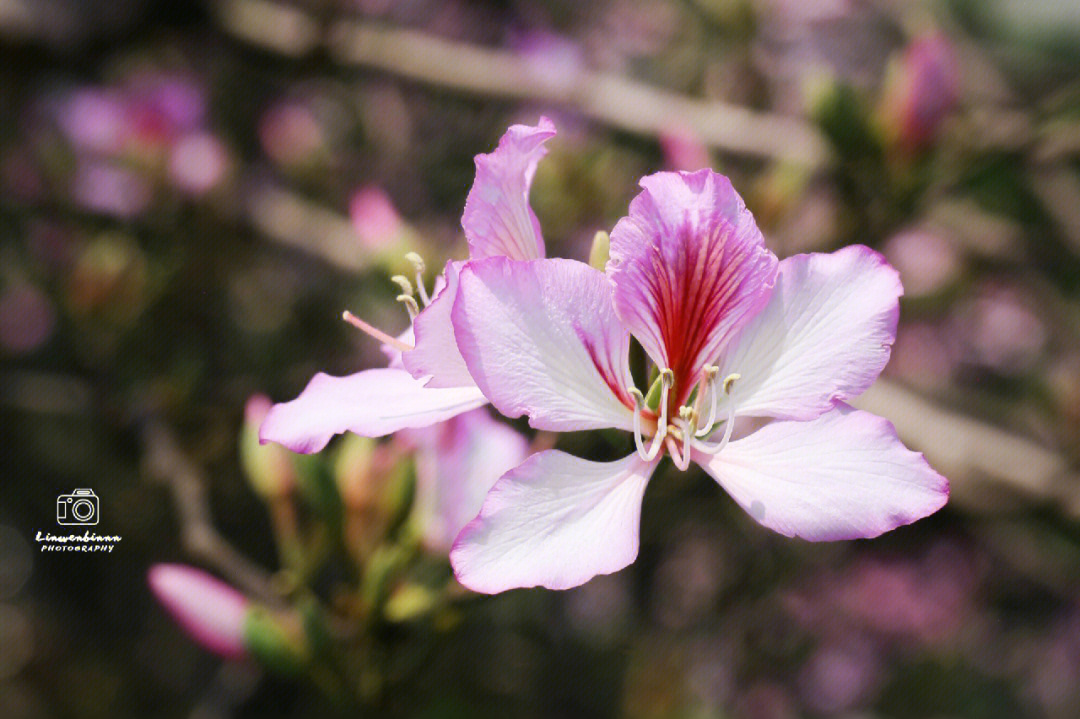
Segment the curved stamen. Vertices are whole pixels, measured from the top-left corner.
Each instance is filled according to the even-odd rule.
[[[657,422],[657,431],[652,440],[650,447],[646,451],[641,430],[641,417],[645,403],[643,395],[637,388],[629,388],[628,392],[635,400],[634,418],[634,427],[635,443],[639,456],[645,461],[652,461],[659,454],[668,432],[667,420],[668,416],[668,398],[670,389],[674,383],[674,372],[666,367],[660,374],[662,385],[660,401],[660,416]]]
[[[683,423],[682,430],[682,434],[683,444],[681,452],[677,451],[672,451],[672,459],[678,469],[684,471],[689,468],[691,457],[691,443],[695,434],[696,423],[699,418],[695,409],[688,406],[680,407],[680,417]]]
[[[415,319],[419,312],[419,307],[414,297],[411,295],[402,294],[397,296],[396,300],[403,303],[405,305],[411,319]]]
[[[694,447],[700,451],[710,454],[718,454],[729,442],[734,428],[735,410],[734,384],[742,376],[734,372],[726,378],[722,384],[723,390],[728,398],[728,408],[723,437],[719,443],[714,445],[694,439]]]
[[[402,275],[394,275],[389,279],[401,288],[403,294],[412,296],[414,292],[413,287],[409,280]]]
[[[716,419],[718,404],[715,381],[719,371],[719,367],[713,365],[706,367],[704,371],[705,377],[703,386],[699,392],[696,409],[700,412],[700,405],[704,398],[704,394],[709,394],[710,407],[707,419],[696,431],[695,436],[700,437],[707,436],[711,431]]]
[[[412,264],[416,274],[416,282],[418,291],[422,302],[425,307],[430,304],[430,298],[426,290],[423,278],[426,268],[426,266],[421,256],[415,252],[410,252],[405,255],[405,259]],[[411,291],[407,294],[412,294]]]

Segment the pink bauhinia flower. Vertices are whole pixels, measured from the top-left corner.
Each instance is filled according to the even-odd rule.
[[[399,337],[391,337],[346,312],[345,319],[384,343],[391,360],[388,368],[370,369],[343,378],[318,373],[295,400],[274,406],[260,428],[261,442],[275,441],[299,453],[319,452],[335,434],[350,431],[373,438],[403,429],[425,427],[488,403],[476,386],[458,349],[450,320],[460,273],[466,262],[449,261],[430,298],[423,285],[423,261],[411,252],[421,304],[416,302],[410,280],[401,276],[393,278],[404,290],[399,299],[408,306],[413,325]],[[545,256],[539,223],[527,200],[537,165],[546,153],[544,143],[556,134],[553,124],[543,116],[536,126],[511,125],[494,152],[475,157],[477,173],[466,203],[462,221],[471,260],[498,257],[529,261]]]
[[[514,261],[502,256],[471,262],[460,273],[451,319],[464,365],[484,395],[504,416],[528,416],[532,427],[557,432],[617,427],[634,433],[637,452],[614,462],[590,462],[553,449],[535,454],[496,481],[476,518],[459,534],[450,557],[459,581],[473,590],[492,593],[516,587],[568,588],[627,566],[637,557],[640,507],[647,483],[665,454],[682,470],[699,463],[758,522],[785,535],[819,541],[874,536],[935,512],[947,501],[948,484],[920,455],[905,448],[888,421],[844,404],[870,386],[886,364],[895,335],[901,286],[898,275],[879,254],[859,245],[828,254],[797,255],[780,262],[766,247],[752,216],[725,176],[704,169],[695,173],[659,173],[642,179],[642,191],[612,232],[606,273],[571,260]],[[635,386],[627,362],[632,335],[659,370],[648,401]],[[767,417],[776,420],[742,439],[730,439],[737,416]]]

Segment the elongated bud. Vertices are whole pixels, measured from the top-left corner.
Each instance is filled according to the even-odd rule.
[[[280,445],[273,443],[259,445],[259,428],[272,405],[271,400],[264,395],[252,395],[245,406],[245,418],[239,445],[241,465],[250,486],[265,501],[287,494],[293,487],[295,476],[290,452]]]
[[[260,606],[255,606],[247,613],[243,626],[243,640],[249,654],[270,670],[286,676],[297,676],[304,672],[311,662],[311,651],[306,639],[303,623],[299,617],[275,612]]]
[[[192,639],[208,650],[228,659],[241,659],[248,656],[244,635],[245,620],[252,603],[236,589],[203,571],[190,566],[175,564],[156,564],[151,567],[147,576],[148,584],[158,600]]]
[[[351,198],[349,204],[349,213],[354,228],[362,244],[371,251],[384,248],[400,239],[405,226],[392,201],[385,191],[376,186],[366,186],[358,189]]]
[[[960,67],[952,45],[944,33],[934,32],[915,39],[890,67],[880,110],[882,124],[888,141],[907,151],[919,151],[933,142],[943,121],[954,108],[959,98],[960,82]]]
[[[361,508],[373,506],[376,502],[378,489],[381,484],[378,477],[374,476],[374,465],[376,444],[374,440],[348,432],[341,440],[333,462],[333,470],[339,493],[347,508]]]
[[[393,470],[382,493],[382,516],[386,519],[386,536],[394,536],[401,529],[412,510],[416,495],[416,486],[417,482],[415,464],[411,461],[402,461]]]
[[[589,260],[589,265],[598,270],[604,271],[609,257],[610,242],[610,238],[608,233],[604,231],[598,231],[594,237],[590,251]]]

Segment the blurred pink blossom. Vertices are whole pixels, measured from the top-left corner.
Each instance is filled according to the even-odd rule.
[[[349,212],[352,223],[363,245],[370,249],[377,249],[393,242],[399,237],[404,225],[391,199],[383,189],[373,185],[368,185],[360,188],[354,192],[349,203]]]
[[[957,250],[949,240],[937,233],[923,230],[908,230],[894,235],[885,243],[884,254],[900,273],[906,296],[913,297],[931,295],[943,289],[957,277],[960,271],[960,260]]]
[[[205,648],[227,659],[242,659],[248,655],[243,636],[245,619],[251,602],[234,588],[203,571],[189,566],[176,564],[156,564],[150,568],[147,578],[152,592],[173,617],[193,639]]]
[[[203,194],[217,185],[224,178],[229,166],[228,151],[216,136],[208,132],[194,132],[183,137],[173,146],[169,162],[169,176],[178,188],[193,195]]]
[[[916,38],[904,51],[897,65],[892,68],[883,100],[884,119],[890,132],[898,143],[907,150],[919,150],[932,143],[941,124],[957,103],[960,92],[960,66],[951,42],[943,33],[936,32]]]
[[[929,323],[900,324],[890,363],[887,369],[889,374],[900,377],[919,388],[930,390],[943,388],[949,384],[958,365],[959,355],[954,344],[947,341],[939,327]]]
[[[1039,358],[1046,344],[1047,332],[1042,320],[1019,297],[1017,291],[1007,288],[991,288],[959,307],[954,314],[953,321],[964,351],[964,358],[969,362],[1003,372],[1020,372],[1030,369]]]
[[[510,44],[524,61],[533,80],[550,89],[568,91],[578,84],[581,74],[586,70],[584,55],[577,43],[565,37],[553,33],[541,31],[532,31],[519,34]]]
[[[0,344],[5,350],[17,354],[28,353],[38,348],[46,342],[52,334],[55,327],[55,312],[52,304],[48,297],[34,286],[27,284],[21,284],[6,288],[0,298]]]
[[[122,218],[132,217],[145,209],[152,199],[152,192],[147,179],[133,172],[104,161],[84,161],[78,165],[72,180],[72,196],[74,201],[88,210]]]
[[[268,109],[259,121],[258,134],[265,151],[274,161],[287,165],[301,164],[309,159],[324,146],[325,140],[323,129],[317,118],[306,105],[296,102],[283,102]]]
[[[57,114],[57,122],[71,144],[77,149],[97,153],[110,154],[119,151],[127,135],[131,130],[127,106],[121,94],[114,90],[89,87],[76,90],[62,102]]]
[[[817,650],[799,672],[798,681],[800,692],[809,708],[824,714],[831,714],[852,708],[865,699],[876,683],[881,670],[881,659],[871,642],[850,640],[844,643],[828,643]]]
[[[660,133],[659,138],[660,147],[664,155],[666,165],[669,169],[676,170],[694,171],[712,166],[712,161],[708,149],[692,128],[677,123],[669,126]]]

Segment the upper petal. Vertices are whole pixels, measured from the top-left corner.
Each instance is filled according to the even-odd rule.
[[[714,457],[695,452],[693,457],[758,522],[782,534],[817,541],[873,537],[931,514],[946,504],[949,492],[948,481],[931,468],[922,455],[908,450],[898,438],[890,421],[843,405],[810,421],[777,421],[740,440],[734,441]]]
[[[539,452],[500,478],[485,499],[481,512],[460,534],[449,557],[460,583],[477,592],[496,593],[512,588],[542,586],[552,589],[564,589],[577,586],[597,575],[614,572],[632,563],[638,553],[640,508],[647,481],[660,460],[644,463],[636,454],[614,462],[590,462],[556,450]]]
[[[615,310],[658,366],[671,368],[675,373],[677,398],[685,399],[704,365],[714,362],[728,339],[765,304],[773,284],[778,260],[767,248],[751,214],[727,178],[708,169],[692,173],[658,173],[641,179],[643,190],[631,203],[628,216],[618,222],[610,235],[610,259],[606,269],[615,288]]]
[[[742,376],[733,386],[738,415],[771,416],[789,419],[812,419],[841,402],[858,396],[871,385],[888,362],[897,327],[898,299],[903,291],[898,274],[881,255],[863,246],[850,246],[830,254],[808,254],[792,256],[781,262],[776,286],[768,305],[744,328],[737,339],[729,345],[719,362],[721,378],[737,372]]]
[[[472,262],[463,270],[452,318],[458,344],[470,372],[482,392],[502,414],[515,418],[528,413],[531,425],[539,429],[566,431],[611,427],[633,429],[632,400],[625,391],[631,382],[628,365],[629,335],[612,310],[611,288],[602,273],[582,263],[563,259],[517,262],[501,258]]]
[[[529,448],[526,438],[506,424],[494,420],[487,409],[481,407],[429,428],[413,431],[421,449],[417,457],[417,480],[416,515],[428,546],[445,552],[449,551],[456,536],[479,512],[486,495],[499,477],[519,464],[527,457]]]
[[[474,387],[475,383],[472,378],[458,348],[451,322],[451,312],[457,294],[458,278],[463,262],[447,262],[444,274],[445,283],[432,300],[414,319],[412,327],[415,336],[414,349],[402,353],[402,361],[405,368],[417,379],[429,377],[425,386],[431,388]]]
[[[544,245],[538,221],[529,204],[528,195],[537,165],[547,152],[544,142],[556,134],[554,123],[542,116],[536,126],[513,125],[504,134],[494,152],[475,156],[476,177],[467,198],[462,223],[472,260],[493,256],[504,256],[520,260],[536,259],[545,256]]]
[[[321,451],[335,434],[351,431],[364,436],[379,437],[406,428],[424,427],[485,404],[486,400],[477,388],[431,389],[402,369],[382,368],[368,370],[344,377],[335,377],[322,373],[316,374],[297,398],[289,402],[274,405],[260,427],[260,442],[278,442],[296,452],[309,453]]]

